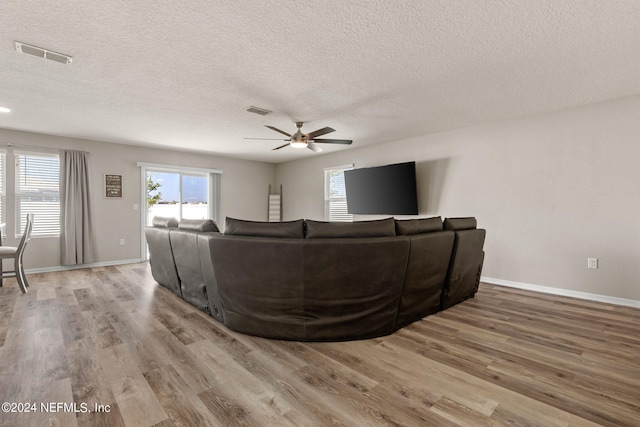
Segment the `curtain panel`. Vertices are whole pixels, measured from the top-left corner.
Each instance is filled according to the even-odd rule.
[[[61,265],[68,265],[85,264],[95,262],[94,238],[91,208],[91,189],[89,177],[89,169],[87,156],[85,152],[62,150],[61,155],[62,159],[61,166],[61,232],[60,236],[61,252]]]

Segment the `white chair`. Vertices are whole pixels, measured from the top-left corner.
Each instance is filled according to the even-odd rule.
[[[23,255],[26,245],[31,237],[33,225],[34,214],[27,214],[27,219],[26,226],[19,244],[17,247],[7,246],[0,246],[0,287],[2,286],[4,277],[8,274],[15,274],[18,283],[23,293],[26,293],[29,285],[24,272],[23,261]],[[2,271],[2,260],[9,258],[13,258],[15,267],[13,271]]]

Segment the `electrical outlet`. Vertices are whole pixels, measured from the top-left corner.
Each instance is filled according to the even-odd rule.
[[[587,267],[590,269],[598,269],[598,259],[596,258],[588,258],[588,263]]]
[[[122,238],[120,240],[120,245],[125,245],[125,240],[126,239]]]
[[[136,210],[138,210],[138,204],[136,203],[133,204],[133,209]]]

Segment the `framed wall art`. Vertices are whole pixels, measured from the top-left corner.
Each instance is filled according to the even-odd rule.
[[[123,176],[114,174],[105,174],[105,198],[123,198]]]

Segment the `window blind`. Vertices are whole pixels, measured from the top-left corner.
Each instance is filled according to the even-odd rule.
[[[26,224],[26,214],[35,213],[32,236],[55,236],[60,234],[60,169],[59,158],[58,154],[38,153],[16,153],[15,159],[16,163],[16,180],[15,184],[16,190],[16,236],[21,235]]]

